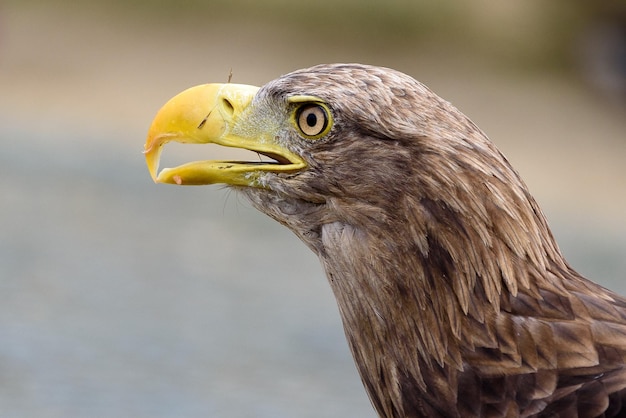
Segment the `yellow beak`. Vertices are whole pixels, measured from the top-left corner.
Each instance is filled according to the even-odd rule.
[[[166,103],[157,114],[149,130],[144,151],[149,172],[155,182],[185,185],[199,185],[221,183],[238,186],[263,187],[258,181],[260,175],[267,172],[277,173],[298,171],[307,166],[302,158],[277,143],[275,133],[263,126],[256,126],[246,119],[250,112],[250,106],[259,87],[230,84],[208,84],[196,86],[182,92]],[[191,162],[174,168],[166,168],[159,172],[159,164],[162,147],[170,141],[185,143],[205,144],[210,143],[250,150],[273,158],[276,162],[206,161]]]

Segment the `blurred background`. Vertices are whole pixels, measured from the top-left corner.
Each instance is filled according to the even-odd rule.
[[[183,188],[152,184],[141,153],[148,125],[162,104],[182,89],[205,82],[225,82],[232,69],[232,82],[260,85],[288,71],[324,62],[361,62],[391,67],[412,75],[461,109],[487,133],[521,173],[544,210],[567,259],[583,274],[624,294],[626,288],[626,3],[519,0],[500,2],[319,0],[311,3],[283,0],[81,1],[5,0],[0,8],[0,417],[374,417],[347,349],[335,303],[317,259],[289,231],[254,211],[243,199],[218,187]],[[165,158],[193,159],[172,144]],[[222,150],[213,149],[202,158],[220,158]]]

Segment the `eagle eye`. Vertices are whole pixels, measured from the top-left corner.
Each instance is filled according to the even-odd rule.
[[[318,139],[330,131],[330,115],[328,109],[323,105],[319,103],[306,103],[297,108],[295,115],[295,121],[297,127],[304,137],[311,139]]]

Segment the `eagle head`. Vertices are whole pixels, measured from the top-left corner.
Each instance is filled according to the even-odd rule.
[[[383,417],[433,416],[476,416],[496,411],[505,416],[529,416],[572,394],[584,386],[575,370],[586,370],[585,378],[614,370],[603,366],[603,356],[613,361],[626,351],[626,327],[617,343],[615,326],[593,327],[594,321],[622,315],[626,302],[575,273],[563,259],[540,209],[515,170],[476,125],[450,104],[411,77],[391,69],[355,64],[320,65],[290,73],[259,87],[235,84],[210,84],[194,87],[173,98],[160,110],[150,128],[144,151],[150,173],[156,182],[184,185],[225,184],[245,195],[255,207],[291,229],[319,256],[336,298],[350,348],[376,411]],[[170,141],[218,145],[247,149],[265,157],[262,161],[198,161],[158,171],[162,147]],[[595,347],[603,331],[610,348],[600,350]],[[605,394],[601,402],[584,401],[600,410],[607,405]]]

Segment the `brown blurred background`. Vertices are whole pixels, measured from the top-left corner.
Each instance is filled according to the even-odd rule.
[[[362,62],[395,68],[416,77],[470,116],[492,139],[519,170],[543,208],[570,263],[587,276],[626,295],[626,3],[622,2],[511,1],[499,2],[319,0],[313,3],[281,0],[110,1],[106,2],[13,0],[0,3],[0,415],[4,417],[374,417],[346,348],[335,304],[316,259],[290,232],[251,209],[245,201],[217,187],[185,188],[153,185],[141,155],[146,130],[159,107],[180,90],[203,82],[225,82],[232,68],[233,82],[259,85],[292,70],[324,62]],[[170,158],[189,159],[188,151],[171,147]],[[194,150],[216,159],[224,150]]]

